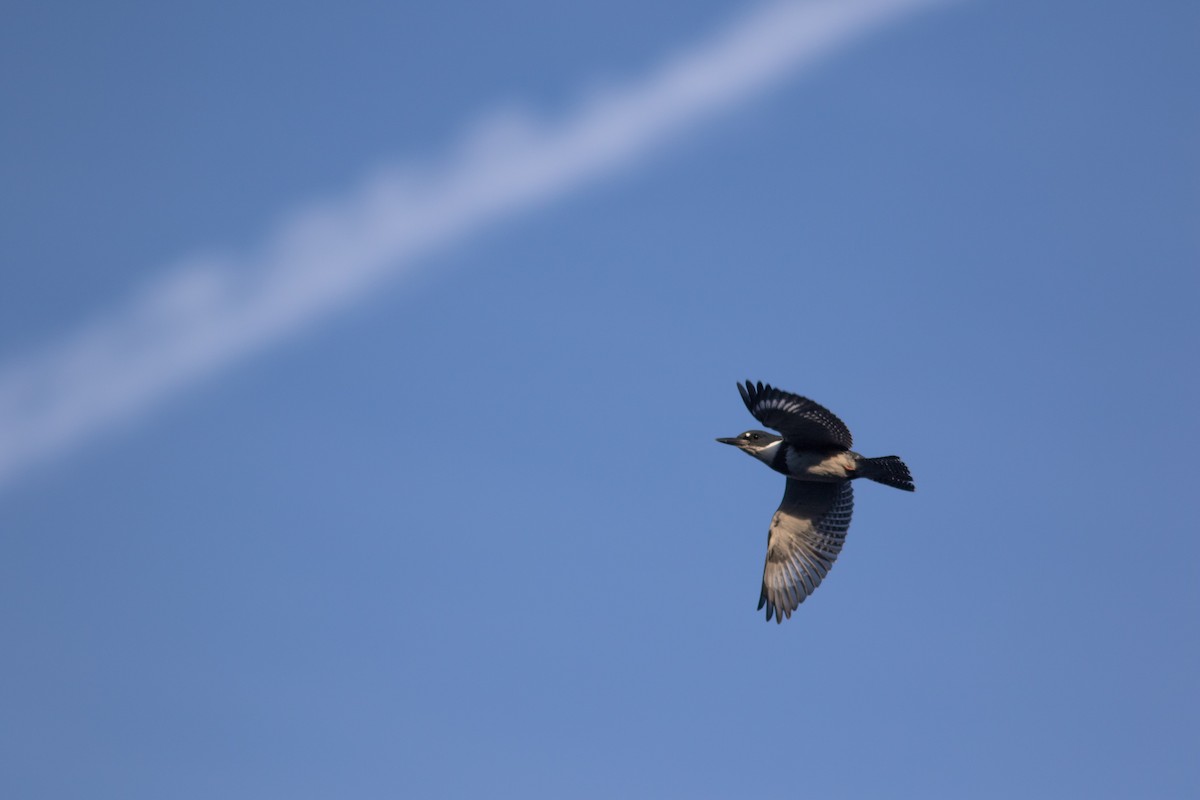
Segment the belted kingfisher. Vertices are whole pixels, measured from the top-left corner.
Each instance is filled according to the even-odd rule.
[[[818,587],[841,550],[853,511],[852,479],[862,477],[907,491],[915,489],[909,470],[898,456],[867,458],[849,449],[853,441],[847,426],[831,412],[809,399],[761,383],[737,386],[748,411],[762,424],[779,432],[782,436],[759,430],[749,430],[733,438],[719,438],[715,441],[736,446],[787,477],[784,497],[772,520],[768,537],[768,549],[758,610],[766,606],[766,620],[783,621]]]

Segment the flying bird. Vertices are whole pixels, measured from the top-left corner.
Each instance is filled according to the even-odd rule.
[[[783,621],[817,588],[832,566],[843,545],[853,510],[852,480],[861,477],[910,492],[915,489],[909,469],[898,456],[868,458],[850,450],[853,441],[847,426],[829,410],[809,399],[761,383],[737,385],[747,409],[762,424],[779,432],[780,436],[754,428],[732,438],[719,438],[715,441],[735,446],[787,477],[784,496],[769,529],[767,554],[758,609],[766,608],[766,620]]]

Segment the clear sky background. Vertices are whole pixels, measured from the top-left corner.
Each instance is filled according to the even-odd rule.
[[[436,199],[462,166],[518,164],[609,98],[633,97],[680,54],[704,52],[762,7],[731,2],[569,4],[534,0],[498,3],[8,3],[0,32],[0,710],[0,796],[16,798],[750,797],[1193,797],[1200,793],[1200,521],[1196,512],[1200,342],[1200,8],[1186,0],[920,3],[752,86],[532,202],[504,202],[410,251],[387,239]],[[862,452],[903,455],[917,480],[916,494],[860,484],[847,548],[821,589],[780,627],[755,612],[768,524],[783,478],[712,440],[753,426],[733,384],[749,377],[822,401],[848,423]],[[377,228],[357,228],[378,186],[415,196]],[[390,271],[343,284],[362,242],[378,244]],[[332,234],[312,233],[313,208],[334,209]],[[292,314],[262,328],[260,296]]]

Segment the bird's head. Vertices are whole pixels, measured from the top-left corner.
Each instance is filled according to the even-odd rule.
[[[769,463],[775,452],[777,446],[782,441],[782,437],[762,430],[749,430],[731,438],[717,438],[716,441],[734,446],[750,455]]]

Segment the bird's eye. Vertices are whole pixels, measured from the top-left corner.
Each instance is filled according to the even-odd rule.
[[[752,434],[751,433],[750,438],[754,440],[757,440],[761,437],[757,434]]]

